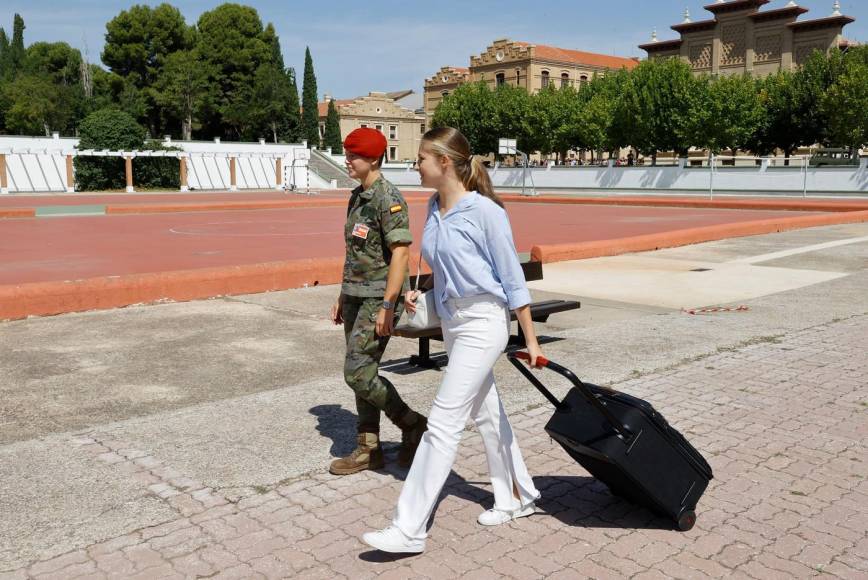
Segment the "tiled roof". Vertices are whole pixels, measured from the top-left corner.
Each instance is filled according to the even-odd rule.
[[[640,63],[635,59],[560,48],[551,46],[517,41],[516,45],[521,46],[534,47],[534,53],[537,58],[550,61],[561,62],[614,69],[621,68],[632,69]]]
[[[320,118],[326,117],[328,113],[328,101],[318,102],[318,114]],[[335,105],[339,110],[341,106],[347,105],[353,103],[355,99],[348,99],[342,100],[334,99]]]

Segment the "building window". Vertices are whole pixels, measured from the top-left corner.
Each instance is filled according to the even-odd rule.
[[[393,140],[397,139],[397,129],[398,129],[397,125],[390,125],[389,128],[389,139]]]
[[[561,88],[567,87],[569,84],[569,77],[568,73],[562,73],[561,76]]]
[[[443,98],[447,97],[449,94],[449,92],[447,91],[442,91],[441,94]]]
[[[383,125],[377,124],[379,125],[375,125],[375,129],[378,131],[383,132]]]
[[[424,134],[426,131],[426,125],[425,123],[421,123],[420,128],[420,134]]]
[[[541,87],[546,89],[549,85],[549,72],[547,71],[542,71],[541,76]]]
[[[389,147],[389,160],[394,161],[396,158],[396,147],[392,146],[393,147]]]
[[[580,78],[580,84],[583,85],[587,84],[588,82],[588,76],[586,75],[581,75]]]
[[[368,128],[368,125],[366,124],[361,124],[361,128]]]
[[[496,73],[496,87],[504,86],[505,82],[505,73]]]
[[[325,124],[320,123],[322,124],[319,125],[320,133],[320,137],[323,138],[324,138],[325,132]]]
[[[516,68],[515,70],[516,82],[516,86],[520,86],[520,82],[521,72],[522,72],[520,68]]]

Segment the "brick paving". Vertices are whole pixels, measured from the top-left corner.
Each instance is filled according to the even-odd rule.
[[[707,456],[716,476],[699,505],[697,526],[687,533],[674,532],[667,521],[610,495],[604,486],[587,475],[542,430],[550,411],[546,405],[511,416],[528,464],[543,495],[540,514],[492,529],[476,525],[475,517],[492,502],[479,435],[469,431],[440,505],[424,555],[398,558],[369,550],[358,538],[365,531],[387,526],[405,472],[393,467],[342,478],[319,472],[242,499],[228,498],[122,441],[102,440],[96,432],[80,434],[73,440],[97,460],[127,474],[175,509],[177,518],[12,571],[0,572],[0,579],[314,578],[620,578],[868,578],[868,458],[865,443],[868,438],[868,316],[859,316],[719,353],[621,383],[617,388],[649,400]]]

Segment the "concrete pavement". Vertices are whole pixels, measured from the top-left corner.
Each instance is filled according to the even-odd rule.
[[[548,439],[542,429],[549,412],[544,400],[504,361],[497,367],[499,386],[530,467],[544,496],[540,514],[494,530],[477,527],[474,517],[491,503],[480,439],[469,430],[423,557],[395,559],[371,552],[357,540],[361,532],[386,525],[405,473],[393,467],[342,479],[326,474],[328,461],[352,448],[352,399],[340,380],[342,333],[325,319],[336,289],[329,287],[15,321],[0,326],[0,479],[4,492],[0,497],[0,578],[145,577],[564,577],[865,577],[868,573],[866,450],[868,390],[868,249],[866,224],[852,224],[722,241],[618,258],[594,266],[612,275],[590,279],[588,261],[546,266],[546,279],[534,285],[534,297],[579,296],[583,310],[554,316],[537,330],[548,338],[545,354],[590,379],[651,400],[710,460],[716,477],[699,507],[697,528],[687,533],[674,532],[652,515],[612,497]],[[395,338],[387,352],[387,373],[414,406],[427,408],[439,382],[439,372],[410,369],[404,362],[416,344]],[[745,296],[738,276],[721,275],[746,265],[799,271],[786,288],[754,280]],[[698,264],[708,268],[698,280],[661,290],[654,268]],[[708,306],[696,296],[736,300],[750,311],[684,315],[679,307]],[[598,286],[607,279],[623,287],[616,302]],[[383,430],[392,455],[400,434],[389,426]],[[567,387],[552,376],[551,383],[559,394]]]

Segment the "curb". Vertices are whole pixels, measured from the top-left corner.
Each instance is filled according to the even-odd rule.
[[[37,211],[33,208],[12,208],[8,209],[0,209],[0,219],[13,218],[30,218],[35,217]]]
[[[518,203],[572,204],[583,205],[610,205],[668,207],[761,210],[842,212],[868,211],[868,202],[845,201],[841,202],[802,200],[698,200],[675,198],[611,197],[606,198],[588,197],[580,197],[568,198],[556,196],[527,196],[503,195],[499,197],[505,202]]]
[[[0,286],[0,321],[100,309],[107,309],[163,301],[186,301],[210,298],[218,296],[256,293],[323,284],[336,284],[342,280],[343,258],[326,258],[322,259],[307,259],[246,265],[107,277],[54,282],[41,282]]]
[[[531,251],[531,259],[547,263],[617,255],[632,252],[654,250],[730,238],[758,235],[812,227],[864,222],[868,222],[868,211],[851,211],[830,215],[815,215],[761,220],[732,224],[725,224],[615,239],[569,244],[535,245]]]

